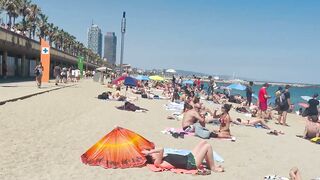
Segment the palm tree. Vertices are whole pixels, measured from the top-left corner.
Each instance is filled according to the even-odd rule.
[[[26,20],[27,14],[28,16],[31,11],[30,6],[31,2],[28,0],[18,0],[18,4],[16,5],[18,5],[19,15],[22,15],[23,18],[22,19],[23,24],[26,24]]]
[[[19,0],[2,0],[1,4],[4,10],[6,11],[9,18],[9,22],[8,23],[10,28],[13,25],[11,24],[15,24],[15,20],[18,16],[19,15],[19,11],[18,4]]]
[[[48,29],[48,21],[47,23],[48,18],[45,14],[41,13],[39,15],[39,19],[37,23],[38,25],[38,29],[39,27],[38,31],[39,39],[42,38],[46,39],[46,37],[47,33],[46,33]]]
[[[33,40],[35,37],[35,33],[37,25],[37,23],[39,20],[39,14],[41,13],[41,9],[35,4],[31,4],[30,7],[30,12],[27,17],[27,25],[28,23],[31,27],[29,34],[29,38],[31,38],[31,32],[32,34]]]

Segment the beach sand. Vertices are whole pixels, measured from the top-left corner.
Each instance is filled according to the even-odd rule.
[[[97,95],[108,89],[101,85],[90,80],[83,80],[76,86],[70,87],[36,96],[23,100],[7,103],[0,107],[0,179],[48,179],[57,180],[82,179],[86,180],[97,179],[105,180],[110,179],[206,179],[232,180],[237,179],[252,180],[263,179],[264,175],[275,174],[287,177],[291,167],[296,166],[301,170],[303,179],[310,179],[320,176],[320,170],[319,145],[313,144],[295,136],[303,133],[305,120],[293,114],[288,114],[288,123],[290,127],[275,125],[273,120],[268,124],[275,129],[284,131],[285,135],[277,136],[267,135],[267,130],[250,127],[232,126],[230,131],[237,138],[236,142],[212,139],[208,139],[214,150],[224,158],[225,162],[220,164],[225,167],[226,173],[213,173],[208,176],[198,176],[175,174],[171,172],[151,172],[147,167],[124,169],[107,169],[85,165],[81,161],[80,156],[99,140],[116,126],[120,126],[135,131],[160,147],[191,149],[202,139],[195,137],[185,137],[185,139],[176,139],[160,132],[167,127],[180,127],[181,121],[165,119],[171,112],[165,110],[164,105],[169,101],[163,100],[154,100],[140,99],[134,104],[150,110],[146,113],[139,113],[120,111],[114,107],[124,104],[120,102],[97,100]],[[231,115],[233,119],[237,117],[245,119],[243,115],[232,110]],[[210,125],[206,125],[211,129],[219,127]]]

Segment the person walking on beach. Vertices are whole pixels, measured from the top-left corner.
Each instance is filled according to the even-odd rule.
[[[208,78],[209,80],[207,93],[209,98],[211,96],[213,92],[214,80],[213,81],[212,76],[209,76]]]
[[[38,88],[42,87],[41,86],[41,82],[43,71],[43,67],[41,62],[35,67],[34,71],[36,78],[36,80]]]
[[[61,74],[62,78],[62,81],[65,83],[67,83],[67,73],[68,69],[65,67],[63,67],[62,70]]]
[[[268,89],[269,85],[268,83],[265,83],[259,91],[258,100],[258,105],[260,112],[260,114],[261,118],[265,118],[266,117],[266,113],[268,106],[267,102],[270,97],[267,92],[267,87]]]
[[[275,98],[276,96],[275,103],[275,110],[280,111],[280,97],[282,93],[283,89],[281,86],[279,87],[278,88],[278,89],[275,93]]]
[[[172,77],[172,87],[174,88],[176,83],[176,79],[174,75]]]
[[[285,89],[281,94],[279,98],[279,111],[278,124],[289,126],[288,125],[286,122],[287,113],[289,109],[291,106],[290,93],[289,91],[290,85],[286,85],[285,88]]]
[[[253,90],[252,89],[253,83],[254,82],[250,81],[248,86],[246,88],[246,95],[247,99],[246,106],[250,107],[252,102],[252,98]]]
[[[55,81],[55,85],[58,85],[60,79],[61,71],[61,67],[58,65],[57,64],[54,68],[54,73]]]

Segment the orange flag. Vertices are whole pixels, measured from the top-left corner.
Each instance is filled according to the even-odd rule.
[[[48,42],[41,38],[41,50],[40,48],[41,54],[41,61],[43,68],[42,82],[49,82],[50,66],[50,47]]]

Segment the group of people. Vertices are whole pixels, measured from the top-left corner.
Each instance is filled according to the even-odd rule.
[[[5,29],[10,30],[10,31],[15,33],[18,34],[25,36],[26,36],[28,32],[27,31],[23,31],[18,28],[18,27],[14,25],[10,26],[10,24],[5,24],[3,21],[0,26],[1,28]]]
[[[252,91],[253,82],[248,83],[246,91],[247,98],[246,100],[240,96],[232,99],[237,99],[247,112],[252,114],[253,119],[245,120],[238,118],[233,119],[229,113],[233,105],[227,103],[233,95],[215,92],[214,81],[211,82],[212,86],[208,91],[204,91],[200,85],[184,85],[180,79],[177,82],[174,76],[171,83],[152,83],[145,81],[139,83],[139,87],[131,90],[132,93],[150,96],[151,87],[162,91],[162,95],[166,96],[172,101],[183,105],[183,110],[180,116],[181,120],[181,127],[186,133],[193,132],[203,138],[233,138],[230,128],[231,124],[250,126],[254,126],[259,125],[267,129],[272,129],[267,125],[266,119],[273,118],[271,110],[276,110],[279,115],[276,122],[281,125],[287,125],[287,114],[291,107],[292,103],[290,99],[289,85],[285,86],[283,90],[276,92],[276,98],[275,107],[270,108],[267,103],[271,96],[267,93],[267,89],[270,85],[266,82],[259,91],[258,94],[257,106],[253,106],[252,99],[253,89]],[[143,150],[142,153],[146,156],[148,163],[152,163],[157,166],[167,168],[199,169],[205,159],[206,166],[210,171],[217,172],[223,172],[224,168],[215,164],[213,158],[211,145],[205,141],[201,141],[188,155],[180,155],[172,154],[164,155],[163,149],[153,149]],[[305,138],[319,137],[318,107],[319,103],[317,99],[318,95],[316,93],[313,98],[309,101],[307,124],[304,136]],[[204,105],[200,99],[208,99],[221,105],[220,109],[216,108],[212,110]],[[220,128],[210,131],[206,128],[206,123],[218,122]],[[118,86],[114,96],[119,97],[120,89]],[[293,177],[298,174],[293,170],[290,175]],[[133,104],[128,103],[123,106],[128,106]],[[205,137],[200,133],[206,133]]]
[[[61,65],[56,65],[54,68],[55,85],[57,85],[62,82],[64,83],[71,82],[78,82],[80,79],[81,71],[78,69],[72,67],[66,68],[68,67],[61,67]]]
[[[65,67],[61,68],[61,65],[55,65],[53,69],[53,73],[55,80],[55,85],[58,85],[58,83],[67,83],[68,81],[71,82],[78,82],[80,79],[80,73],[81,73],[79,69],[77,69],[70,67],[69,68]],[[34,70],[34,74],[36,79],[37,87],[41,89],[42,79],[44,68],[41,62],[39,62],[39,64],[35,66]]]

